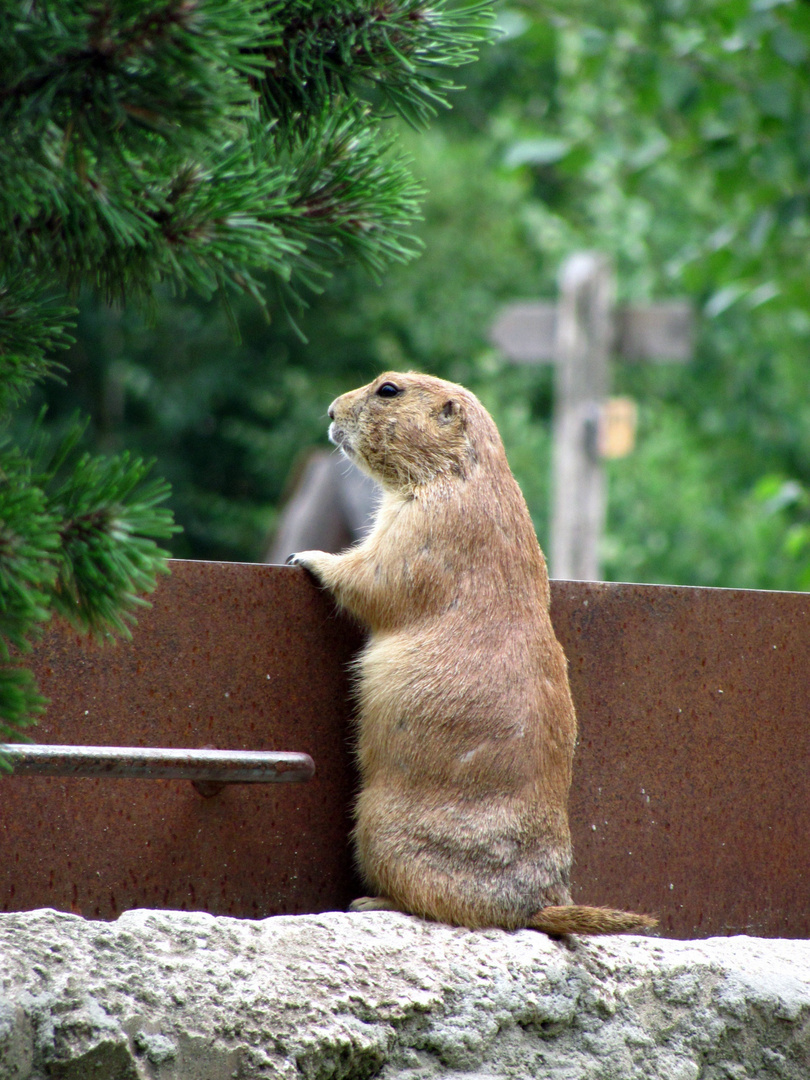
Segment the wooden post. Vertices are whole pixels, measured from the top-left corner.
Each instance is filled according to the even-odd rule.
[[[606,510],[606,483],[603,458],[618,453],[610,448],[628,440],[605,439],[609,385],[609,360],[612,352],[626,361],[687,361],[692,353],[693,313],[689,302],[675,300],[614,308],[614,281],[609,259],[600,253],[584,252],[571,255],[561,268],[559,301],[521,301],[506,306],[497,317],[490,336],[510,360],[520,363],[552,362],[556,363],[553,466],[553,500],[549,567],[553,577],[586,580],[600,580],[599,548]],[[633,414],[632,404],[624,400],[614,419]]]
[[[598,451],[598,432],[600,415],[609,390],[609,368],[614,290],[613,276],[607,258],[596,253],[577,253],[564,262],[560,276],[560,294],[556,332],[556,371],[553,464],[553,508],[550,553],[551,568],[555,577],[597,581],[600,576],[598,544],[603,530],[606,506],[606,483],[604,466]]]

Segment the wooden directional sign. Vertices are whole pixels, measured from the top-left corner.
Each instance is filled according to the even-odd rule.
[[[524,301],[505,305],[496,319],[489,336],[511,361],[521,363],[554,362],[556,371],[554,425],[553,502],[550,561],[552,575],[564,579],[600,579],[599,544],[605,522],[606,486],[603,458],[621,456],[632,443],[635,418],[632,403],[615,404],[608,410],[609,360],[611,354],[630,362],[686,362],[692,354],[693,312],[688,301],[674,300],[615,307],[614,284],[610,262],[600,253],[584,252],[571,255],[561,268],[559,301]]]
[[[657,362],[687,362],[692,356],[694,329],[693,307],[688,300],[676,300],[653,302],[646,305],[628,305],[616,311],[614,350],[615,355],[626,361]]]
[[[686,362],[691,358],[694,322],[692,305],[686,300],[671,300],[643,305],[628,305],[615,311],[611,352],[626,361],[647,362]],[[557,358],[557,304],[551,301],[519,301],[503,306],[491,329],[490,338],[513,363],[554,362]]]
[[[557,304],[550,301],[519,301],[504,306],[500,311],[490,331],[490,340],[511,360],[518,363],[554,362],[556,358],[557,316]]]

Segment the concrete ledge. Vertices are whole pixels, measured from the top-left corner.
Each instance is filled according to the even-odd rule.
[[[131,910],[109,924],[48,910],[0,915],[0,1079],[5,1080],[86,1080],[252,1080],[256,1078],[421,1078],[458,1075],[481,1080],[527,1076],[569,1080],[805,1080],[810,1074],[810,941],[737,937],[690,941],[635,937],[577,940],[567,946],[534,932],[469,932],[390,913],[287,916],[251,921],[180,912]]]

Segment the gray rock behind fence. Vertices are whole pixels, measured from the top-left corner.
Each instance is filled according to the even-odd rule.
[[[139,1080],[244,1080],[275,1077],[313,1080],[463,1076],[475,1080],[517,1077],[587,1080],[806,1080],[810,1075],[810,942],[732,938],[687,942],[650,938],[579,939],[567,945],[533,932],[468,932],[389,913],[282,917],[256,922],[177,912],[130,911],[111,924],[48,911],[0,915],[0,1079]]]

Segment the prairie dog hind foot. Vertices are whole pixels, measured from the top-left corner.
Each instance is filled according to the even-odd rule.
[[[349,904],[349,911],[354,912],[381,911],[399,911],[401,910],[393,901],[386,897],[380,896],[371,897],[365,896],[356,899]]]

